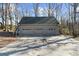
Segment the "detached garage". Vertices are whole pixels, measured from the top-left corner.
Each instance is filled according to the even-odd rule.
[[[18,27],[17,28],[16,32],[18,36],[49,36],[52,35],[50,36],[57,35],[59,34],[59,29],[58,24],[59,24],[55,17],[23,17],[19,23]]]

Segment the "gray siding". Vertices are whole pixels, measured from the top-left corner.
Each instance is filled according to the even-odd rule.
[[[19,26],[19,30],[20,30],[19,34],[20,36],[24,36],[27,35],[25,36],[30,35],[54,35],[59,34],[59,31],[58,26],[46,25],[39,24],[41,25],[35,24],[37,25],[23,25]]]

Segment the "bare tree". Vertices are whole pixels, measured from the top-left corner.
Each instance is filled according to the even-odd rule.
[[[5,6],[5,31],[8,31],[8,25],[7,27],[8,23],[8,18],[7,20],[8,14],[8,3],[6,3]]]
[[[51,15],[51,5],[52,4],[48,3],[48,17],[52,16]]]
[[[76,37],[77,36],[75,26],[76,28],[76,9],[78,4],[77,3],[73,3],[75,4],[72,4],[73,10],[73,15],[72,26],[73,36]]]
[[[2,2],[2,11],[1,15],[3,27],[2,25],[3,29],[4,27],[4,19],[5,21],[4,16],[4,4]]]
[[[33,3],[34,14],[35,12],[35,17],[38,17],[38,13],[39,3],[35,3],[34,5]]]
[[[18,20],[19,16],[17,8],[17,5],[19,4],[15,4],[15,17],[16,21],[15,19],[16,27],[18,24]]]
[[[72,34],[71,31],[71,24],[70,26],[71,22],[71,7],[69,3],[68,6],[68,16],[69,14],[68,24],[69,34],[71,35]]]
[[[10,21],[10,30],[12,30],[12,18],[10,6],[10,2],[8,5],[8,14]]]

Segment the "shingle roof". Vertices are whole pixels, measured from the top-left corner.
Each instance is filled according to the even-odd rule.
[[[23,17],[19,23],[20,24],[58,24],[58,22],[55,17]]]

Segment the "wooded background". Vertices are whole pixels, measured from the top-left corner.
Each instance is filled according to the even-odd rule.
[[[0,3],[0,21],[1,19],[0,25],[0,29],[4,31],[8,31],[7,32],[11,31],[15,32],[19,22],[20,21],[22,17],[26,16],[27,17],[50,17],[54,16],[59,22],[59,25],[60,33],[66,35],[73,35],[75,37],[79,35],[79,17],[78,19],[79,15],[79,4],[77,3],[46,3],[47,7],[48,8],[42,8],[42,10],[39,6],[43,3],[34,3],[32,4],[31,2],[32,6],[32,10],[31,11],[27,9],[29,7],[26,7],[25,11],[22,6],[20,6],[21,10],[18,9],[18,6],[22,3]]]

